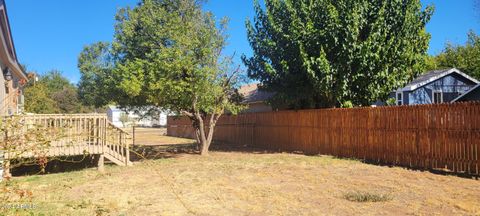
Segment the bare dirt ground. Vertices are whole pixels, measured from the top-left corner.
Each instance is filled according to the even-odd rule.
[[[442,175],[396,167],[376,166],[352,160],[338,159],[326,156],[307,156],[283,153],[269,153],[250,149],[217,147],[208,157],[194,155],[189,140],[165,137],[158,135],[156,130],[150,130],[139,137],[138,141],[143,139],[149,145],[136,147],[137,151],[144,151],[147,159],[143,160],[139,157],[133,167],[107,166],[104,175],[93,169],[67,173],[40,176],[18,177],[13,180],[20,188],[31,190],[33,194],[32,202],[37,207],[29,212],[8,210],[7,214],[42,213],[46,215],[250,215],[480,215],[480,180]],[[376,202],[358,202],[361,201],[372,201],[371,197],[382,197]]]

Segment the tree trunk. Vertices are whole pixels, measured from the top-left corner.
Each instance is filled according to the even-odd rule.
[[[198,130],[196,130],[199,135],[199,141],[198,146],[199,144],[200,155],[204,156],[208,155],[209,149],[211,142],[211,138],[210,140],[207,134],[206,134],[207,132],[204,127],[203,129],[199,128],[198,128]],[[211,129],[210,127],[209,132]]]
[[[209,124],[208,131],[207,129],[202,118],[197,119],[199,124],[194,124],[195,126],[195,131],[200,150],[200,155],[204,156],[208,155],[210,146],[213,140],[214,128],[215,130],[216,123],[220,115],[212,115],[210,119]]]
[[[205,142],[206,143],[201,144],[201,148],[200,155],[205,156],[207,156],[209,152],[209,143]]]
[[[200,133],[198,120],[194,119],[196,118],[191,118],[192,124],[193,129],[194,127],[195,138],[197,146],[196,145],[196,150],[201,150],[201,145],[200,147],[201,142],[200,137]]]

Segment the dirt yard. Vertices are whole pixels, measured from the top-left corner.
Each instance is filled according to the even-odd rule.
[[[107,166],[104,174],[98,173],[95,169],[91,169],[67,173],[13,178],[18,187],[33,191],[32,202],[35,208],[29,211],[49,215],[242,215],[437,215],[480,215],[480,180],[409,170],[402,168],[371,165],[352,160],[337,159],[326,156],[309,156],[281,153],[276,154],[240,148],[224,148],[218,147],[207,158],[193,154],[189,140],[170,138],[158,135],[158,129],[138,134],[137,144],[144,142],[149,146],[137,146],[136,150],[148,159],[136,161],[133,167]],[[9,209],[7,213],[16,213]],[[27,211],[17,211],[22,214]]]

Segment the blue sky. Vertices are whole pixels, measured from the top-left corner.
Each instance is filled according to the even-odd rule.
[[[138,0],[49,0],[45,1],[31,0],[6,0],[13,35],[18,57],[22,64],[26,64],[28,69],[42,73],[54,69],[60,70],[74,83],[78,81],[80,77],[77,67],[77,58],[84,45],[90,44],[99,41],[111,41],[113,36],[114,16],[118,8],[129,5],[133,6]],[[480,34],[480,12],[474,10],[474,0],[421,0],[425,4],[434,4],[436,8],[435,14],[426,29],[432,34],[429,54],[438,54],[447,42],[459,44],[465,43],[468,31],[473,30]],[[229,27],[230,40],[225,52],[229,55],[236,53],[236,64],[241,64],[239,58],[241,54],[251,55],[252,52],[246,38],[245,19],[253,17],[253,0],[210,0],[205,8],[219,17],[229,16],[231,20]]]

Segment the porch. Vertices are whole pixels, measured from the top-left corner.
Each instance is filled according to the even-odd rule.
[[[21,127],[5,133],[4,141],[9,136],[30,133],[34,130],[41,133],[42,131],[47,135],[54,135],[54,137],[45,137],[46,145],[34,148],[30,146],[28,141],[23,141],[23,146],[16,146],[5,149],[3,154],[5,166],[4,176],[9,176],[10,160],[26,159],[63,157],[87,155],[94,155],[99,156],[98,166],[99,170],[103,170],[104,164],[106,159],[120,166],[128,166],[132,165],[130,158],[130,146],[132,142],[130,134],[109,122],[106,115],[102,114],[70,114],[66,115],[60,114],[53,114],[51,115],[25,115],[10,117],[15,119]],[[41,140],[34,140],[37,142],[44,142]],[[23,135],[21,139],[25,139]]]

